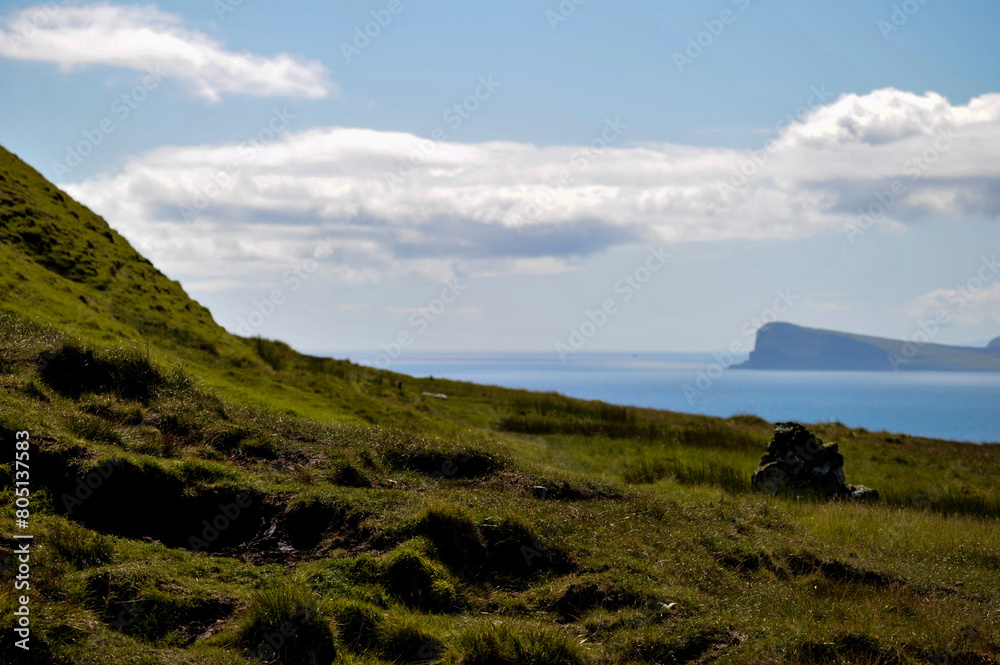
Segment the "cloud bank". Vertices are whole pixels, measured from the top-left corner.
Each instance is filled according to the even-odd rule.
[[[756,151],[628,141],[628,117],[610,118],[584,146],[544,146],[500,141],[476,143],[437,142],[411,134],[337,127],[280,133],[267,142],[160,148],[129,160],[120,170],[67,187],[70,193],[102,214],[164,268],[217,280],[267,269],[282,269],[326,238],[335,244],[331,264],[342,279],[363,280],[388,272],[440,274],[458,261],[490,271],[516,270],[527,259],[555,263],[631,242],[675,242],[802,237],[831,230],[863,232],[873,223],[901,227],[927,219],[998,219],[1000,206],[1000,94],[988,94],[956,106],[938,94],[883,89],[864,95],[847,95],[784,127],[774,139]]]
[[[286,54],[265,57],[246,52],[233,52],[203,33],[184,27],[181,17],[160,11],[155,5],[121,5],[101,4],[69,6],[50,3],[25,9],[0,22],[0,57],[54,63],[64,70],[87,66],[100,65],[143,71],[147,68],[158,68],[164,75],[186,81],[197,95],[211,102],[219,101],[226,94],[236,94],[260,97],[279,96],[302,98],[323,98],[336,91],[335,86],[326,80],[326,70],[320,62],[303,60]]]

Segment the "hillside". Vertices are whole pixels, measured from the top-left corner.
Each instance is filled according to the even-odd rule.
[[[1000,338],[993,340],[987,348],[958,347],[924,342],[926,335],[909,341],[897,340],[826,330],[806,328],[783,322],[765,324],[757,332],[755,347],[747,361],[735,367],[743,369],[800,370],[927,371],[1000,371]]]
[[[749,414],[721,420],[436,379],[419,379],[298,353],[281,342],[234,337],[106,224],[11,154],[0,149],[0,439],[12,453],[23,431],[31,438],[17,465],[9,453],[0,469],[0,504],[9,517],[30,482],[28,528],[4,518],[2,545],[5,578],[13,578],[17,535],[31,534],[29,590],[3,583],[1,663],[65,664],[409,663],[595,665],[634,663],[995,663],[1000,646],[1000,445],[974,445],[854,429],[833,422],[809,426],[825,441],[838,441],[848,481],[879,489],[883,502],[863,504],[752,494],[748,480],[771,436],[773,425]],[[30,651],[13,642],[25,594],[30,608]],[[545,499],[532,498],[535,485],[547,487]]]

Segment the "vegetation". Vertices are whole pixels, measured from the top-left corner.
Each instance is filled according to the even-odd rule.
[[[1000,646],[1000,445],[971,445],[816,423],[816,435],[839,443],[849,481],[878,488],[886,500],[872,505],[765,497],[748,491],[747,483],[773,428],[753,415],[720,419],[626,407],[436,379],[417,379],[334,360],[302,356],[282,343],[232,336],[105,225],[8,153],[0,152],[0,442],[12,451],[15,431],[31,433],[31,652],[16,649],[11,638],[19,596],[7,582],[0,593],[0,662],[57,664],[443,663],[460,664],[529,663],[614,665],[628,663],[995,663]],[[0,467],[0,510],[14,514],[14,468],[9,453]],[[2,562],[14,562],[13,522],[5,517]],[[546,500],[531,498],[534,484],[548,488]]]

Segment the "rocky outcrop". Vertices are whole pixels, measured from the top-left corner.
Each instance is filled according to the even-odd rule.
[[[846,483],[843,468],[844,461],[836,443],[825,444],[797,422],[776,423],[773,437],[758,467],[752,475],[752,485],[756,491],[774,495],[782,493],[803,494],[818,494],[828,499],[833,498],[878,501],[878,492],[862,485],[850,485]]]

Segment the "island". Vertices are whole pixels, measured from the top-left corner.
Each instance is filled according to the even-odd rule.
[[[933,335],[925,331],[918,332],[908,340],[897,340],[829,330],[808,328],[784,322],[771,322],[757,330],[755,348],[745,362],[734,367],[740,369],[785,370],[944,371],[1000,371],[1000,337],[993,339],[986,348],[951,346],[929,342]]]

